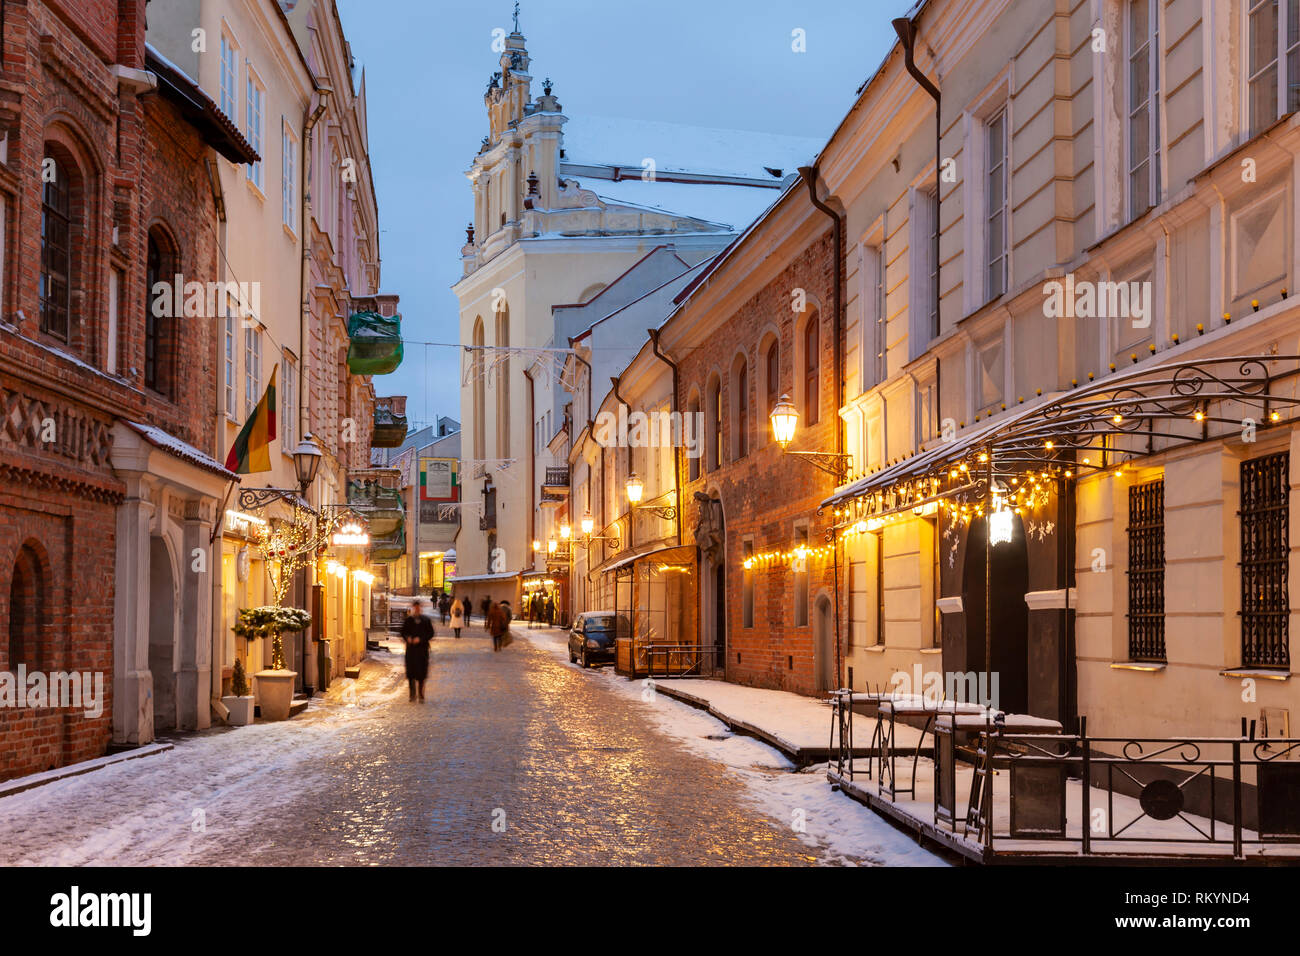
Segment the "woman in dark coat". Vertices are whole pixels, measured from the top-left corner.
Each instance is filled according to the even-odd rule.
[[[403,623],[401,630],[405,645],[405,668],[409,686],[410,700],[414,700],[424,701],[424,687],[428,671],[430,641],[434,636],[433,624],[422,612],[422,604],[418,600],[412,602],[409,612]]]

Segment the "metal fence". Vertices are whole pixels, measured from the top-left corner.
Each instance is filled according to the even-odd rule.
[[[644,676],[653,677],[712,677],[718,665],[718,648],[711,645],[689,644],[651,644],[645,646],[646,666]]]
[[[1253,739],[1253,728],[1238,738],[1136,738],[1087,736],[1083,719],[1078,735],[1005,734],[994,730],[979,731],[972,744],[973,769],[965,823],[989,852],[1000,842],[1045,840],[1074,842],[1083,855],[1098,852],[1096,844],[1106,843],[1112,851],[1121,844],[1230,846],[1234,858],[1242,859],[1248,846],[1300,843],[1300,738]],[[934,791],[935,819],[947,821],[955,831],[959,817],[955,796],[956,763],[938,752],[956,753],[946,747],[936,747]],[[1005,819],[998,820],[994,778],[1005,770],[1008,775],[1009,803]],[[1071,820],[1069,801],[1077,801],[1077,817]]]

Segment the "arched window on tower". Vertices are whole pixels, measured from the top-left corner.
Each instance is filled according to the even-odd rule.
[[[511,438],[510,433],[510,407],[511,365],[509,353],[502,353],[494,357],[494,386],[496,390],[496,444],[497,450],[496,457],[506,459],[510,457]],[[495,345],[499,348],[506,348],[510,345],[509,326],[509,307],[502,302],[502,309],[496,313],[496,328]]]
[[[484,323],[480,317],[476,317],[472,335],[472,343],[475,347],[471,355],[471,374],[473,394],[473,457],[480,459],[484,458],[486,454],[485,427],[485,383],[484,379],[485,367],[485,357],[482,347],[485,343]]]

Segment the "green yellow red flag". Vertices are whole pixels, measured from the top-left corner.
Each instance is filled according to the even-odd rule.
[[[230,450],[225,465],[228,470],[240,474],[271,471],[270,444],[276,437],[276,377],[278,370],[277,366],[272,372],[266,391],[240,432]]]

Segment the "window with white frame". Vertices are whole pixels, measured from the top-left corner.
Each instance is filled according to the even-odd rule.
[[[1130,218],[1139,215],[1159,202],[1161,191],[1160,159],[1159,74],[1158,0],[1132,0],[1128,5],[1127,30],[1128,68],[1127,72],[1128,200]]]
[[[1300,0],[1246,0],[1247,23],[1246,64],[1250,133],[1256,135],[1284,114],[1300,110]]]
[[[237,102],[237,49],[229,37],[223,33],[221,39],[219,89],[219,107],[226,116],[237,122],[236,106]]]
[[[265,102],[265,92],[250,66],[247,70],[246,95],[246,135],[250,145],[260,156],[263,149],[263,141]],[[263,163],[259,161],[247,165],[247,179],[260,189],[263,187]]]
[[[297,141],[290,129],[288,122],[282,119],[282,221],[285,226],[295,231],[297,198],[296,177],[297,155]]]
[[[935,294],[935,279],[938,266],[935,252],[934,235],[939,211],[937,187],[931,184],[914,189],[912,196],[910,242],[910,293],[913,306],[909,311],[909,361],[924,354],[929,342],[938,335],[938,303]]]
[[[1006,107],[1004,106],[989,117],[985,124],[985,228],[986,302],[1007,292],[1008,276],[1008,120]]]
[[[224,322],[224,408],[226,415],[233,419],[237,415],[236,404],[236,362],[235,317],[227,308],[225,313]]]
[[[296,446],[295,426],[296,422],[296,393],[297,387],[296,364],[290,356],[285,355],[282,360],[280,389],[283,394],[281,414],[276,417],[281,426],[281,449],[289,454]]]
[[[864,245],[862,262],[863,276],[863,310],[861,335],[863,382],[865,387],[879,383],[886,377],[886,352],[885,273],[882,243]]]
[[[918,444],[924,444],[937,436],[938,413],[937,402],[937,372],[932,372],[929,376],[918,381],[916,392],[916,437]]]
[[[260,399],[261,377],[261,329],[251,322],[245,330],[245,416],[250,415]]]

